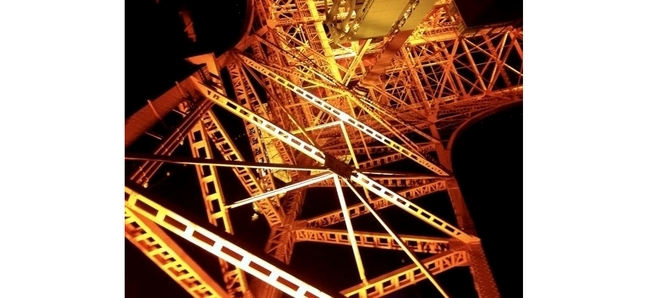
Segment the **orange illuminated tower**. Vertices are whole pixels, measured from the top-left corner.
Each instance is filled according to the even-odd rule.
[[[245,34],[235,47],[220,56],[205,54],[186,58],[197,70],[128,118],[125,124],[125,148],[152,136],[158,139],[148,154],[126,154],[126,160],[139,162],[138,168],[125,174],[125,237],[194,297],[280,297],[284,294],[297,297],[381,297],[418,283],[430,283],[439,297],[450,297],[437,277],[456,267],[469,267],[476,293],[481,297],[501,297],[452,169],[449,151],[462,124],[523,99],[523,31],[519,21],[471,26],[453,1],[437,0],[325,0],[249,0]],[[202,223],[160,201],[147,187],[164,164],[184,164],[195,168],[197,183],[186,186],[199,188],[204,208]],[[305,275],[290,265],[296,247],[307,242],[321,244],[308,246],[306,254],[321,255],[311,249],[325,250],[331,245],[344,246],[353,261],[338,267],[339,272],[352,271],[357,284],[338,288],[325,282],[311,282],[316,274]],[[256,214],[251,218],[266,221],[270,231],[264,247],[250,248],[237,240],[237,232],[249,226],[235,226],[236,209],[251,205]],[[366,256],[366,250],[399,251],[403,257],[401,267],[385,272],[371,271],[373,259]],[[445,193],[453,209],[452,218],[439,214],[424,201],[439,193]],[[177,242],[178,236],[218,258],[216,263],[200,263],[186,251],[186,243]],[[303,214],[303,207],[323,189],[328,206]],[[414,233],[402,233],[392,226],[396,220],[417,222],[425,227]],[[156,135],[150,130],[169,117],[179,119],[167,135]],[[232,181],[241,183],[244,194],[227,197]],[[182,11],[188,34],[195,39],[189,12]],[[235,133],[230,118],[222,118],[223,113],[242,119]],[[190,149],[191,157],[174,154],[182,145]],[[399,209],[401,220],[384,214],[389,209]],[[220,277],[207,273],[206,267],[219,267]],[[233,179],[226,180],[222,175],[224,167]]]

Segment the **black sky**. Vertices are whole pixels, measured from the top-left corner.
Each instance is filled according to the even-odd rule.
[[[457,140],[452,155],[454,170],[483,243],[503,297],[521,297],[522,207],[522,109],[519,105],[478,122],[465,130]],[[188,74],[193,68],[181,60],[186,56],[212,50],[219,54],[237,42],[245,8],[243,2],[189,1],[186,6],[195,11],[198,44],[191,44],[182,33],[182,23],[177,13],[180,3],[162,1],[160,6],[153,1],[126,1],[126,116],[142,107],[146,99],[152,99],[173,86],[173,82]],[[328,245],[321,251],[321,245],[309,243],[298,243],[295,250],[291,267],[305,278],[320,279],[333,286],[343,283],[355,284],[356,275],[346,277],[339,268],[329,268],[333,263],[338,267],[353,261],[349,247]],[[126,297],[190,297],[186,293],[125,239],[126,265]],[[167,196],[162,204],[199,223],[204,221],[199,189],[195,182],[195,171],[192,167],[166,166],[159,173],[171,173],[170,177],[159,176],[152,180],[150,190]],[[236,208],[232,217],[237,237],[250,246],[262,247],[269,230],[264,220],[250,222],[251,208]],[[474,290],[469,287],[471,276],[467,268],[456,268],[439,275],[440,282],[453,297],[474,297]],[[402,266],[403,252],[361,250],[368,272],[381,272]],[[316,190],[317,195],[308,194],[303,216],[324,213],[326,208],[338,208],[338,202],[325,195],[327,190]],[[392,208],[380,212],[399,233],[415,233],[428,228],[416,221],[399,221],[402,211]],[[201,264],[214,264],[203,268],[216,279],[220,274],[214,257],[205,254],[198,248],[177,237],[170,235]],[[416,203],[428,208],[451,222],[451,205],[446,195],[438,194],[429,199],[418,199]],[[428,283],[421,283],[389,296],[394,297],[434,297],[435,289]],[[225,191],[225,197],[239,199],[243,190],[228,169],[219,169],[220,176],[231,181]],[[218,117],[224,119],[231,131],[241,131],[239,120],[223,111],[216,110]],[[375,223],[366,216],[352,223],[370,230]],[[178,155],[190,155],[184,146],[178,149]],[[408,166],[402,162],[395,167]],[[228,23],[232,15],[236,21]]]

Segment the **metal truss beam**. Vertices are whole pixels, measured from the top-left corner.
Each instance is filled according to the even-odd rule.
[[[467,97],[460,100],[458,95],[453,95],[435,99],[435,101],[439,103],[437,109],[433,112],[441,118],[435,120],[435,122],[444,120],[441,116],[465,113],[470,112],[476,114],[485,107],[493,107],[512,102],[521,99],[523,94],[523,86],[514,86],[516,87],[505,88],[483,94],[482,95]],[[407,114],[423,108],[430,103],[422,102],[407,105],[401,107],[401,112]]]
[[[444,190],[446,189],[445,180],[435,181],[435,182],[403,190],[398,192],[401,196],[410,199],[415,199],[425,195]],[[320,228],[332,225],[343,221],[342,212],[338,210],[318,216],[303,220],[308,228]],[[369,213],[363,204],[356,204],[348,207],[351,219]],[[393,203],[383,198],[379,197],[369,202],[374,209],[378,210],[393,206]]]
[[[384,186],[391,188],[405,188],[419,187],[424,185],[428,185],[443,179],[441,178],[418,175],[407,175],[405,176],[371,176],[372,179]],[[334,187],[334,183],[330,180],[326,180],[311,184],[309,187]],[[444,189],[441,185],[435,188],[438,189]],[[404,197],[410,198],[409,196],[401,193]],[[359,187],[359,185],[353,184],[354,187]],[[342,185],[342,187],[347,187],[346,185]]]
[[[395,162],[406,159],[408,157],[401,153],[395,153],[387,155],[370,159],[366,161],[359,162],[359,169],[368,169]],[[426,152],[433,151],[436,145],[430,144],[420,148],[422,152]]]
[[[144,217],[139,216],[128,208],[125,208],[125,237],[168,275],[172,279],[176,282],[193,297],[227,297],[228,293],[217,283],[194,261],[159,227],[154,223]]]
[[[153,153],[154,155],[170,156],[178,146],[182,143],[189,131],[195,124],[199,120],[200,116],[213,106],[213,103],[207,100],[201,100],[195,108],[190,110],[189,114],[185,117],[177,128],[171,134],[167,136]],[[161,166],[163,162],[147,161],[142,164],[130,177],[130,179],[140,184],[147,186],[149,180]],[[186,105],[181,110],[189,111],[188,105]]]
[[[346,144],[338,142],[338,137],[341,134],[333,129],[330,129],[328,133],[332,135],[330,138],[329,142],[323,144],[322,147],[327,150],[332,149],[348,148]],[[351,137],[350,145],[354,148],[362,148],[362,144],[374,141],[374,137],[371,135],[367,135],[359,132],[353,137]],[[411,128],[398,124],[400,123],[392,123],[391,125],[400,132],[400,135],[412,132]],[[416,124],[415,127],[420,128],[429,127],[430,123],[425,122],[425,123]],[[381,133],[388,137],[392,137],[396,135],[389,131],[385,131]],[[370,121],[365,121],[369,127],[375,127],[371,124],[375,123]],[[389,149],[393,150],[390,146]],[[420,145],[418,143],[418,148]]]
[[[455,100],[466,101],[473,101],[496,90],[521,86],[521,81],[523,76],[520,63],[522,54],[517,46],[518,40],[516,32],[521,29],[507,26],[490,31],[485,35],[465,37],[457,37],[451,40],[430,42],[414,46],[409,46],[406,50],[407,57],[399,57],[396,61],[408,61],[408,63],[394,62],[386,72],[386,84],[394,86],[406,86],[407,77],[419,78],[425,93],[431,99],[455,96]],[[400,77],[396,80],[393,74],[402,75],[405,69],[408,75]],[[441,105],[453,102],[439,99],[437,103]],[[392,93],[395,89],[387,88],[387,92]]]
[[[228,211],[225,207],[226,204],[218,176],[216,167],[211,165],[194,166],[195,167],[209,222],[213,225],[221,228],[226,232],[230,234],[234,234]],[[231,296],[238,297],[242,297],[249,289],[244,273],[241,269],[231,265],[222,259],[219,259],[220,266],[228,292]],[[189,141],[192,155],[196,158],[209,159],[213,159],[213,153],[208,141],[204,127],[202,122],[198,121],[189,134]]]
[[[285,207],[288,211],[286,215],[286,225],[282,226],[277,226],[271,233],[265,248],[265,252],[273,256],[284,263],[289,264],[291,257],[295,240],[295,237],[292,232],[296,218],[301,211],[305,197],[305,191],[302,189],[289,192],[286,196],[284,201],[287,203]]]
[[[245,162],[242,155],[224,129],[212,111],[208,111],[202,118],[202,122],[205,127],[211,140],[214,142],[215,146],[225,160]],[[258,178],[249,167],[238,167],[233,169],[234,173],[249,194],[253,196],[264,192],[268,188],[263,188]],[[281,222],[280,208],[277,208],[279,199],[278,197],[272,197],[254,204],[261,212],[268,221],[271,227]],[[268,168],[267,165],[257,172],[262,175]]]
[[[357,298],[362,297],[381,297],[416,283],[425,279],[425,276],[421,269],[413,264],[369,280],[367,284],[360,284],[342,291],[341,293],[347,297]],[[450,251],[429,257],[420,261],[427,268],[432,275],[436,275],[452,268],[459,266],[464,266],[469,265],[469,260],[467,252],[463,251]]]
[[[183,89],[188,89],[192,85],[191,80],[187,78],[176,84],[177,85],[152,101],[148,101],[148,104],[136,112],[127,119],[125,123],[125,148],[127,148],[141,136],[150,129],[167,114],[183,102],[187,100],[189,96],[183,92]]]
[[[501,297],[493,276],[487,261],[487,259],[482,247],[481,242],[470,244],[468,252],[470,261],[470,270],[473,277],[476,290],[480,297],[489,298],[497,298]]]
[[[324,154],[313,146],[291,134],[287,131],[274,124],[270,121],[256,114],[250,110],[228,99],[222,94],[218,93],[196,81],[195,80],[196,87],[203,92],[204,95],[218,105],[230,112],[247,121],[278,139],[284,143],[300,151],[321,164],[325,164]]]
[[[296,238],[294,231],[293,233],[295,219],[300,214],[305,198],[305,191],[301,188],[300,190],[290,191],[284,198],[286,214],[284,225],[276,225],[271,228],[270,235],[266,244],[264,251],[285,264],[289,264],[290,262]],[[277,293],[276,289],[266,285],[264,289],[260,291],[263,295],[263,297],[278,297],[280,293]]]
[[[230,295],[214,281],[170,238],[166,235],[164,231],[145,218],[138,216],[127,208],[125,208],[126,217],[125,226],[125,237],[138,248],[158,266],[191,295],[195,297],[225,297]],[[193,123],[197,123],[199,114],[210,108],[214,104],[206,100],[201,100],[195,108],[189,101],[182,102],[179,106],[185,117],[177,129],[170,135],[166,137],[155,152],[164,155],[170,155],[182,141]],[[130,177],[138,183],[146,186],[148,181],[161,165],[163,161],[147,161]]]
[[[224,160],[237,163],[245,163],[245,160],[235,144],[213,112],[210,110],[203,116],[201,120],[209,137],[214,144],[216,148],[223,157]],[[240,167],[238,168],[232,168],[234,173],[245,188],[248,194],[252,195],[257,192],[262,191],[262,187],[258,181],[257,176],[251,171],[251,167]],[[258,163],[253,163],[260,167],[265,165]]]
[[[295,230],[297,242],[305,241],[331,244],[350,245],[348,233],[345,231],[328,229],[308,228]],[[398,235],[411,251],[422,253],[438,253],[450,250],[449,240],[444,238],[410,235]],[[354,232],[357,245],[363,247],[384,249],[393,250],[403,250],[393,239],[389,234],[383,233],[359,231]]]
[[[125,191],[127,195],[125,202],[125,207],[150,220],[212,254],[241,269],[267,283],[294,297],[331,297],[294,276],[280,269],[268,262],[252,254],[226,239],[208,230],[197,225],[183,217],[161,206],[130,187],[126,186]]]
[[[435,6],[411,35],[406,43],[414,45],[426,43],[433,41],[438,41],[452,39],[460,35],[466,27],[454,3],[447,1],[448,3],[441,3],[446,1],[437,1]]]
[[[354,152],[356,155],[371,154],[392,152],[392,150],[389,146],[383,145],[373,145],[375,146],[360,147],[354,148]],[[350,154],[349,150],[346,148],[330,149],[326,149],[326,152],[338,156]],[[432,150],[435,148],[430,141],[416,144],[422,149],[428,148]]]
[[[350,180],[358,184],[390,202],[400,208],[430,225],[449,235],[466,243],[470,243],[480,241],[477,237],[469,235],[443,220],[420,207],[396,193],[380,185],[364,174],[355,172],[350,176]]]
[[[469,251],[471,261],[470,270],[472,274],[475,287],[480,297],[493,298],[499,298],[500,294],[491,271],[489,267],[480,241],[471,243],[467,246]],[[456,179],[448,179],[446,182],[448,193],[457,221],[458,226],[469,233],[476,234],[476,230]],[[451,162],[449,150],[438,144],[437,152],[440,162],[444,165],[451,168]],[[438,132],[433,125],[431,128],[432,133],[437,135]]]

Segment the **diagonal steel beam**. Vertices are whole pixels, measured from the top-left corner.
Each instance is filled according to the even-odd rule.
[[[302,228],[295,231],[296,237],[295,241],[303,241],[345,245],[349,245],[349,237],[348,233],[342,230],[314,228]],[[411,251],[421,253],[439,253],[449,250],[449,242],[446,238],[412,235],[398,235]],[[354,231],[358,246],[370,248],[374,248],[392,250],[402,250],[388,233],[384,233],[360,231]]]
[[[347,297],[382,297],[388,294],[404,288],[425,279],[425,275],[422,270],[412,263],[411,265],[398,269],[369,280],[368,284],[360,284],[344,290],[340,292]],[[432,275],[436,275],[452,268],[460,266],[466,266],[470,263],[467,251],[450,251],[421,260],[421,262]]]
[[[374,181],[370,178],[362,173],[355,172],[350,176],[350,180],[368,189],[375,194],[385,199],[400,208],[406,211],[414,216],[435,227],[445,233],[466,243],[470,243],[480,241],[477,237],[469,235],[438,217],[425,210],[421,207],[416,205],[405,198]]]
[[[412,200],[429,194],[447,189],[445,180],[433,181],[429,183],[399,191],[398,194]],[[325,214],[303,220],[308,228],[319,228],[332,225],[343,221],[341,212],[337,210]],[[354,218],[368,213],[368,210],[360,203],[348,207],[352,218]],[[372,200],[371,204],[374,209],[378,210],[393,206],[393,203],[381,197]]]
[[[186,254],[182,248],[177,244],[158,226],[146,218],[138,215],[129,209],[125,207],[125,237],[139,249],[151,260],[193,297],[224,297],[228,296],[227,292],[217,283],[191,258]]]
[[[198,225],[154,202],[129,186],[125,186],[125,191],[127,195],[125,202],[125,207],[161,226],[197,246],[237,267],[267,283],[294,297],[333,297],[323,292],[246,250],[226,239]]]

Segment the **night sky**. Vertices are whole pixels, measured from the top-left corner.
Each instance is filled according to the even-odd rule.
[[[487,254],[501,293],[503,297],[520,297],[522,286],[522,108],[520,104],[474,123],[461,133],[454,146],[452,154],[454,170]],[[153,99],[172,86],[174,82],[192,71],[192,67],[182,61],[185,56],[214,50],[218,55],[237,42],[245,10],[244,2],[228,1],[226,5],[213,1],[188,1],[185,5],[195,13],[198,44],[192,44],[183,34],[181,21],[177,13],[180,3],[162,0],[159,6],[153,1],[126,1],[126,117],[144,105],[146,99]],[[291,264],[294,272],[305,279],[317,279],[334,288],[345,288],[359,281],[355,270],[349,268],[346,275],[331,266],[341,266],[353,261],[350,247],[327,245],[322,253],[321,245],[310,243],[297,243]],[[198,187],[195,183],[195,170],[191,167],[168,165],[151,182],[150,191],[164,195],[165,200],[158,202],[204,226],[204,211],[195,212],[203,208]],[[126,263],[126,297],[190,297],[181,288],[128,241],[124,239]],[[265,220],[251,221],[251,207],[240,207],[232,210],[236,236],[245,244],[262,248],[269,231]],[[403,265],[404,253],[380,250],[360,249],[370,278]],[[437,276],[440,282],[451,297],[474,297],[469,270],[465,268],[454,268]],[[319,196],[309,192],[302,216],[320,214],[338,207],[337,198],[331,201],[326,191],[333,193],[333,189],[317,190]],[[216,259],[180,238],[171,235],[207,272],[217,279],[220,275]],[[399,233],[414,233],[429,229],[416,221],[396,221],[403,212],[394,207],[379,212]],[[416,203],[453,222],[451,206],[445,193],[417,199]],[[407,288],[389,297],[435,297],[437,291],[428,282]],[[230,130],[231,136],[243,143],[245,138],[239,137],[241,121],[225,112],[216,110],[218,116]],[[244,190],[238,183],[226,183],[225,197],[239,199]],[[367,215],[352,223],[358,229],[371,230],[374,225]],[[218,169],[224,182],[235,181],[230,169]],[[127,152],[145,152],[146,144],[138,144]],[[177,156],[190,155],[185,145],[178,149]],[[227,23],[224,17],[239,16],[234,22]],[[127,162],[127,170],[137,164]],[[395,167],[409,166],[399,162]],[[330,256],[337,259],[330,263]],[[338,225],[331,228],[344,228]],[[162,134],[165,128],[159,128]]]

